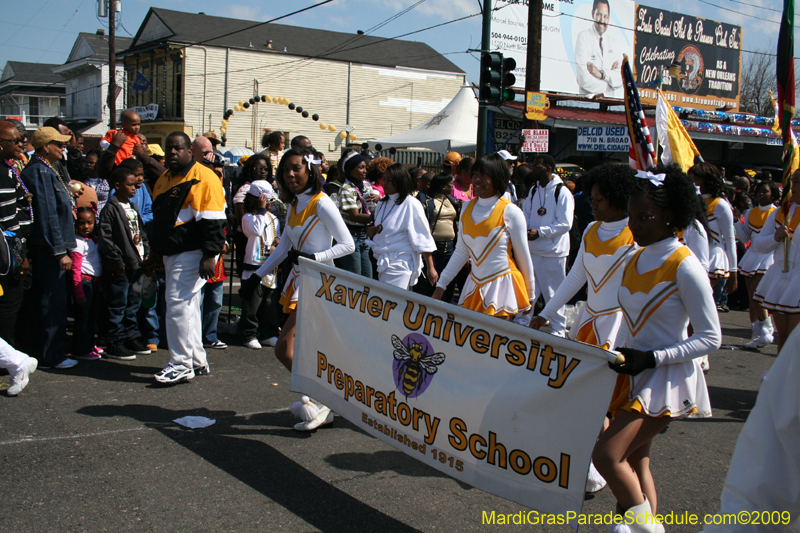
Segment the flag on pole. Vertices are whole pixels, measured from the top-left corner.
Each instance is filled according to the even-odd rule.
[[[624,100],[630,139],[629,156],[629,165],[636,170],[645,170],[657,164],[657,158],[634,78],[629,64],[627,55],[624,55],[622,66],[622,76],[625,87]]]
[[[796,137],[792,129],[790,128],[790,134],[791,154],[788,168],[784,169],[786,174],[790,177],[796,170],[800,169],[800,149],[798,149],[798,145]],[[770,89],[769,94],[773,106],[775,110],[775,121],[773,125],[772,130],[775,134],[783,138],[782,128],[780,122],[780,113],[778,104],[771,90]],[[791,182],[789,179],[789,186],[791,186]],[[786,183],[784,180],[784,186]]]
[[[701,155],[676,113],[667,102],[663,93],[659,89],[656,111],[656,128],[658,136],[658,142],[662,149],[661,161],[665,164],[674,164],[680,167],[686,173],[694,164],[695,156]]]
[[[783,158],[784,169],[783,178],[784,193],[782,202],[785,215],[787,214],[791,195],[791,168],[797,146],[792,143],[793,134],[791,124],[795,111],[794,38],[793,34],[794,18],[794,0],[784,0],[784,6],[778,40],[777,59],[777,66],[778,112],[784,149]]]

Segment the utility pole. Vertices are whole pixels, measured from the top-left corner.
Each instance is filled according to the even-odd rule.
[[[543,0],[529,0],[528,5],[528,28],[526,66],[526,78],[525,82],[526,100],[527,102],[527,92],[536,92],[540,91],[542,46],[541,42],[542,34],[542,20]],[[523,113],[523,129],[534,129],[539,123],[526,118]]]
[[[478,130],[476,152],[477,157],[484,155],[486,151],[488,128],[488,104],[479,99]],[[492,0],[483,0],[482,19],[482,32],[481,51],[486,52],[490,51],[491,35]]]
[[[115,0],[100,0],[109,2],[109,74],[108,95],[107,100],[110,116],[109,129],[116,129],[116,78],[115,43]]]

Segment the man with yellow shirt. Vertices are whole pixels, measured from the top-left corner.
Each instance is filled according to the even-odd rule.
[[[151,243],[152,251],[163,256],[166,275],[166,329],[171,360],[168,365],[154,376],[157,382],[171,384],[191,379],[197,374],[206,375],[209,370],[202,338],[202,321],[200,309],[200,292],[206,280],[213,276],[217,257],[221,253],[225,240],[225,197],[218,178],[214,172],[194,159],[191,150],[191,139],[184,132],[174,132],[167,137],[165,149],[167,170],[158,180],[153,190],[153,237]]]

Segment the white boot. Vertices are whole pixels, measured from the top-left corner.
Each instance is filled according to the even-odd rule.
[[[334,413],[327,407],[323,405],[319,405],[317,416],[311,420],[297,423],[294,425],[294,429],[298,431],[311,431],[325,425],[331,424],[334,419]]]
[[[604,488],[607,484],[607,482],[600,474],[596,469],[592,461],[589,468],[585,489],[585,492],[593,494],[598,492]]]
[[[756,339],[760,335],[761,325],[761,321],[758,320],[751,324],[752,331],[751,332],[750,342],[751,342]]]
[[[756,349],[765,347],[772,343],[774,339],[772,333],[769,328],[767,321],[762,321],[764,322],[760,322],[761,326],[759,333],[759,336],[744,346],[747,348],[751,348]]]
[[[624,519],[623,524],[628,528],[631,533],[660,533],[664,532],[664,527],[660,524],[656,524],[649,502],[646,497],[643,503],[630,508],[623,514]],[[619,531],[620,533],[625,530],[614,530],[612,525],[612,531]]]
[[[762,322],[766,327],[766,328],[770,335],[774,335],[774,328],[771,315],[770,315]]]

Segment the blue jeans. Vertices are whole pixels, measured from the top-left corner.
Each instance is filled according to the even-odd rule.
[[[75,304],[75,315],[74,330],[72,346],[73,355],[82,356],[94,352],[95,342],[94,344],[96,317],[97,299],[94,294],[99,290],[99,285],[97,281],[84,279],[82,285],[86,301],[85,306],[81,307]]]
[[[353,231],[351,228],[351,232],[355,246],[355,251],[351,254],[340,258],[339,261],[340,268],[353,273],[364,276],[371,279],[373,277],[372,266],[369,255],[370,249],[366,242],[367,239],[365,231]]]
[[[49,251],[40,247],[32,247],[30,253],[35,265],[32,269],[33,275],[33,287],[38,308],[37,325],[34,325],[31,331],[35,354],[45,366],[53,366],[61,363],[66,359],[65,350],[67,317],[67,292],[66,271],[62,270],[59,260],[52,256]]]
[[[218,320],[223,303],[224,291],[224,281],[220,281],[212,283],[206,283],[201,290],[201,299],[200,306],[202,317],[202,334],[204,343],[212,343],[218,340],[217,332],[218,328]]]
[[[125,274],[119,276],[111,272],[108,276],[108,288],[106,302],[109,315],[109,326],[106,339],[109,344],[121,344],[128,340],[142,337],[138,329],[137,314],[141,301],[141,296],[133,291],[133,272],[126,270]]]
[[[156,292],[155,301],[152,307],[148,308],[141,306],[137,314],[139,328],[142,337],[147,344],[151,344],[158,345],[160,338],[160,324],[158,312],[157,312],[159,301],[164,299],[160,295],[163,289],[163,279],[157,274],[155,278],[159,287]]]

